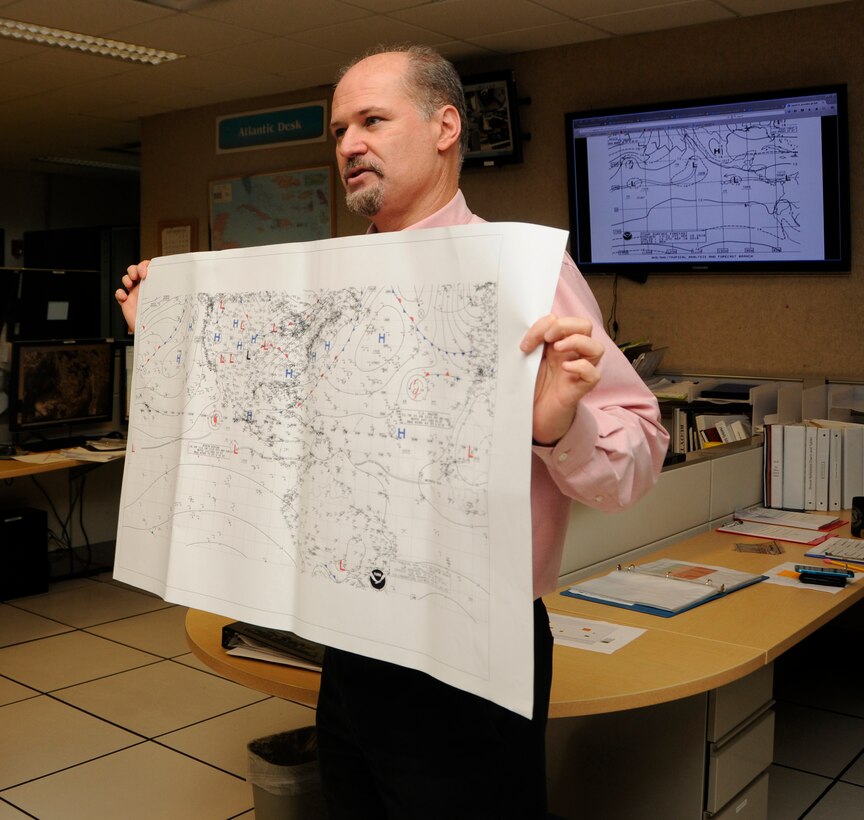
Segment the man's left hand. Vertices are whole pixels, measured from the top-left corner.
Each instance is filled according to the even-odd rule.
[[[572,424],[580,400],[598,384],[600,376],[597,366],[604,352],[603,344],[591,338],[593,326],[590,320],[574,317],[560,317],[550,314],[536,321],[525,335],[520,346],[523,352],[529,353],[542,343],[544,348],[535,387],[533,423],[533,438],[536,443],[552,446],[565,434]]]

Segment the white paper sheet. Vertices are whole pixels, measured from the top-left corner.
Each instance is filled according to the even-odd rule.
[[[114,576],[180,604],[271,627],[291,630],[312,640],[418,669],[528,716],[532,701],[530,453],[532,401],[539,351],[527,357],[518,348],[527,326],[550,310],[564,249],[565,232],[525,224],[497,223],[164,257],[153,261],[140,295],[128,440]]]
[[[611,654],[634,640],[647,631],[643,629],[599,621],[589,620],[550,611],[549,616],[551,632],[555,643],[573,648],[583,649],[604,654]]]

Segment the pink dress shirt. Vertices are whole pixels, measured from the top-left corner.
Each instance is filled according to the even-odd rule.
[[[639,500],[656,482],[668,447],[668,435],[661,423],[657,401],[605,330],[599,307],[588,285],[569,256],[565,255],[551,312],[557,315],[589,318],[594,324],[592,338],[602,341],[605,351],[599,366],[601,377],[597,386],[581,400],[572,427],[554,447],[533,446],[531,489],[533,540],[533,585],[535,598],[556,588],[572,499],[602,511],[621,510]],[[462,193],[458,191],[452,200],[439,211],[411,226],[407,230],[485,222],[470,211]]]

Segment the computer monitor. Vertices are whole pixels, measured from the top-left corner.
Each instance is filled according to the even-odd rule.
[[[583,274],[610,273],[641,279],[654,273],[818,273],[850,270],[850,232],[847,97],[845,84],[812,88],[758,93],[571,113],[565,116],[568,166],[571,254]]]
[[[3,278],[7,283],[4,290],[10,291],[9,281],[14,289],[4,300],[9,302],[5,310],[9,327],[8,335],[10,339],[32,340],[96,338],[107,331],[101,329],[102,284],[100,271],[40,269],[5,270]]]
[[[111,339],[91,339],[87,340],[17,341],[13,342],[9,390],[9,428],[12,433],[37,433],[63,427],[69,428],[108,422],[113,420],[115,347]]]

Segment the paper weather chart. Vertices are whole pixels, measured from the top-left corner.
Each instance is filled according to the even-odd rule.
[[[531,710],[531,546],[530,477],[531,406],[539,353],[522,355],[518,345],[529,324],[550,311],[566,235],[554,229],[505,222],[166,257],[153,261],[141,289],[135,341],[128,444],[121,498],[115,577],[178,603],[253,623],[294,631],[313,640],[426,671],[440,679],[524,713]]]

